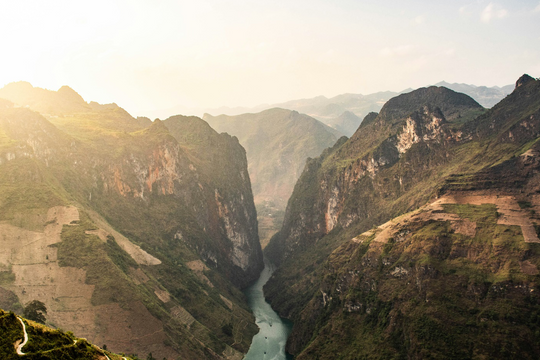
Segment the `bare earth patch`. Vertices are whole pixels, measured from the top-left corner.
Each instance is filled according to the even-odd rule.
[[[14,273],[14,281],[1,287],[14,293],[19,299],[21,304],[37,299],[45,303],[48,310],[47,322],[68,329],[79,337],[84,337],[95,343],[105,343],[111,348],[133,353],[138,352],[144,343],[145,348],[170,358],[175,358],[179,355],[171,348],[162,344],[167,338],[161,322],[153,316],[141,302],[131,302],[126,310],[117,303],[95,306],[91,302],[95,286],[86,284],[86,272],[82,269],[71,267],[59,267],[57,260],[57,248],[49,246],[61,242],[61,234],[63,226],[78,226],[79,213],[76,207],[54,207],[49,210],[43,232],[31,231],[4,223],[0,225],[0,263],[4,265],[0,269]],[[141,282],[147,281],[148,277],[139,269],[133,269],[136,278]]]
[[[539,272],[537,266],[533,264],[528,260],[525,261],[521,262],[520,263],[520,267],[522,272],[528,275],[535,275],[539,274]]]
[[[232,301],[231,301],[223,296],[223,295],[220,294],[220,297],[222,300],[227,306],[231,310],[233,310],[233,305]]]
[[[134,268],[130,268],[129,270],[131,278],[136,285],[141,285],[139,284],[145,283],[150,280],[148,276],[139,268],[135,269]]]
[[[140,248],[140,246],[134,244],[127,238],[112,228],[100,215],[93,211],[87,210],[88,213],[92,220],[100,229],[98,232],[101,230],[102,231],[113,236],[120,247],[130,255],[138,264],[143,265],[157,265],[161,264],[161,261]]]
[[[425,222],[430,220],[443,221],[449,221],[454,232],[471,237],[476,235],[477,227],[477,223],[468,219],[464,219],[455,214],[444,212],[443,204],[468,204],[473,205],[492,204],[497,207],[497,211],[500,215],[496,224],[505,225],[513,225],[521,227],[525,243],[528,242],[540,243],[531,215],[531,210],[521,209],[518,202],[514,196],[501,196],[471,192],[466,193],[456,193],[445,195],[432,203],[425,206],[420,209],[391,220],[350,240],[350,241],[361,243],[375,233],[374,243],[385,243],[391,238],[398,236],[405,224],[409,222]],[[538,207],[540,214],[540,196],[533,196],[531,199],[531,207],[533,210]]]
[[[451,222],[451,227],[454,231],[456,233],[462,234],[470,237],[474,237],[476,234],[477,225],[476,222],[471,221],[468,219],[464,219],[460,220],[456,220]]]
[[[159,289],[155,289],[154,294],[164,303],[166,303],[170,301],[170,295],[167,291]]]
[[[202,281],[204,282],[211,287],[215,287],[214,286],[209,279],[205,276],[203,272],[210,269],[200,260],[195,260],[190,262],[186,263],[186,265],[189,269],[193,271],[196,276]]]
[[[434,204],[469,204],[473,205],[492,204],[497,206],[497,212],[502,215],[498,219],[497,224],[506,225],[516,225],[521,227],[525,242],[529,242],[540,243],[540,240],[537,235],[533,224],[531,220],[531,215],[529,211],[520,208],[519,204],[514,196],[483,195],[481,194],[463,194],[458,193],[446,195],[437,200]]]

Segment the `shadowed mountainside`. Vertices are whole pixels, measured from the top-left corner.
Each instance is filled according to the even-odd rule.
[[[28,84],[8,86],[0,91],[9,101],[2,101],[0,109],[0,224],[3,245],[0,254],[0,306],[9,310],[20,310],[21,305],[35,299],[43,301],[49,310],[49,322],[116,351],[144,354],[151,353],[159,357],[198,359],[241,358],[257,329],[240,288],[255,280],[263,266],[261,250],[257,234],[257,222],[245,152],[236,139],[226,134],[218,134],[199,118],[174,117],[153,123],[145,118],[135,119],[116,105],[87,104],[72,90],[51,91],[35,88]]]
[[[217,132],[225,132],[238,137],[239,142],[246,148],[248,166],[259,222],[259,230],[263,246],[279,228],[281,224],[287,200],[292,192],[295,183],[302,171],[307,158],[320,155],[323,149],[334,144],[339,135],[336,131],[324,125],[318,121],[306,115],[293,111],[275,108],[255,114],[246,114],[235,116],[213,116],[205,114],[204,118]]]

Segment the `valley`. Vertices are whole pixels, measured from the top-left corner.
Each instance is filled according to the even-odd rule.
[[[518,80],[513,93],[488,110],[466,95],[436,85],[392,96],[378,112],[368,113],[350,139],[311,117],[295,111],[275,108],[252,114],[191,117],[176,115],[163,120],[136,119],[115,104],[86,103],[72,88],[64,87],[57,92],[36,88],[27,83],[13,83],[0,90],[0,181],[0,309],[21,313],[25,305],[38,298],[47,306],[47,325],[62,328],[114,352],[143,356],[195,359],[310,359],[367,357],[374,358],[439,358],[504,357],[517,353],[532,360],[540,351],[536,346],[538,299],[540,204],[538,193],[540,88],[537,80],[525,75]]]
[[[476,360],[540,360],[540,50],[540,0],[530,1],[281,1],[51,1],[4,1],[0,11],[2,46],[0,81],[0,360]]]
[[[285,319],[280,318],[266,301],[264,296],[263,287],[269,279],[275,270],[274,266],[265,259],[265,266],[258,280],[244,291],[247,297],[249,305],[253,312],[258,326],[260,330],[254,337],[249,351],[244,358],[244,360],[272,359],[281,360],[292,359],[292,356],[285,351],[286,342],[292,328],[292,324]]]
[[[285,208],[294,186],[304,167],[307,158],[318,156],[326,148],[332,146],[341,135],[339,132],[325,125],[311,117],[294,111],[277,108],[273,108],[259,113],[252,114],[248,113],[236,116],[212,116],[206,113],[203,117],[217,132],[224,132],[237,137],[241,145],[245,148],[248,161],[248,170],[251,181],[255,205],[257,209],[259,235],[262,247],[266,246],[270,239],[279,229],[283,220]]]

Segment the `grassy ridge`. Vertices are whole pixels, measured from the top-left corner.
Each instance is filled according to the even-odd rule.
[[[95,360],[106,355],[112,360],[121,360],[122,356],[105,351],[91,344],[85,339],[78,338],[74,337],[72,333],[63,331],[59,329],[53,329],[29,320],[23,319],[25,323],[28,336],[28,342],[22,349],[25,359],[40,360],[78,359],[85,360]],[[0,332],[2,335],[0,338],[0,358],[7,360],[22,358],[16,352],[15,344],[17,340],[23,340],[23,329],[18,316],[11,312],[6,312],[0,309]]]

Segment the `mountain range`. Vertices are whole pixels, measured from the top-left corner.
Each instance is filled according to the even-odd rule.
[[[443,87],[422,88],[390,99],[378,113],[368,114],[351,139],[343,138],[317,158],[309,160],[289,200],[282,229],[273,237],[265,250],[266,255],[281,266],[265,286],[265,294],[275,310],[295,323],[286,348],[299,359],[336,358],[404,359],[538,358],[540,354],[539,290],[540,242],[539,191],[540,81],[525,74],[518,80],[512,93],[488,110],[468,96]]]
[[[342,134],[349,137],[354,134],[364,117],[371,112],[378,112],[388,100],[398,95],[414,90],[410,88],[399,92],[385,91],[365,95],[348,93],[328,98],[324,96],[319,96],[312,98],[292,100],[286,102],[271,104],[264,104],[253,107],[224,107],[208,109],[188,109],[179,107],[157,112],[158,115],[165,116],[178,113],[201,114],[206,113],[215,115],[222,114],[233,116],[248,113],[255,113],[274,108],[280,108],[297,111],[310,116],[333,128]],[[433,86],[444,87],[470,96],[485,108],[490,108],[500,101],[513,90],[513,85],[487,87],[441,81]]]
[[[259,232],[266,257],[279,267],[265,287],[265,295],[275,310],[295,323],[286,349],[298,359],[357,358],[383,359],[540,358],[540,237],[540,144],[540,81],[524,74],[510,90],[444,83],[401,93],[376,93],[373,97],[354,94],[294,101],[275,108],[234,116],[173,116],[163,120],[134,117],[115,104],[89,103],[67,85],[53,92],[22,82],[0,88],[0,236],[0,326],[6,335],[0,351],[18,359],[13,344],[21,336],[20,323],[28,325],[40,345],[52,351],[79,351],[90,358],[121,358],[89,343],[114,351],[158,358],[207,359],[242,359],[258,329],[241,289],[254,282],[264,265]],[[15,317],[28,304],[39,299],[47,306],[47,328]],[[49,350],[31,355],[41,359]],[[50,327],[69,329],[68,334]]]
[[[67,329],[113,351],[145,355],[151,353],[158,358],[211,359],[241,359],[257,330],[244,296],[239,289],[255,280],[264,264],[257,233],[257,222],[245,152],[236,138],[215,132],[207,123],[196,117],[175,116],[163,121],[133,117],[115,104],[86,103],[72,88],[62,87],[58,92],[35,88],[27,83],[13,83],[0,90],[0,165],[0,228],[2,247],[0,254],[0,308],[18,312],[29,302],[38,299],[47,306],[49,325]]]
[[[263,247],[281,225],[285,208],[294,186],[304,167],[307,158],[319,156],[324,149],[333,145],[340,136],[339,132],[304,114],[289,110],[275,108],[253,114],[249,113],[236,116],[212,116],[206,113],[203,117],[217,132],[224,132],[236,136],[246,150],[249,175],[251,179],[253,194],[259,222],[259,233]]]

